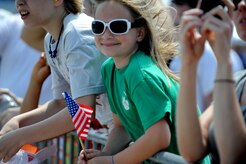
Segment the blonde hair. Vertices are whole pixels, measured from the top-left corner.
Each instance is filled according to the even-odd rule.
[[[168,61],[173,58],[173,56],[178,54],[177,50],[178,44],[175,39],[175,36],[178,28],[174,27],[173,21],[171,17],[169,8],[162,3],[161,0],[96,0],[98,4],[105,1],[115,1],[121,3],[128,8],[132,15],[135,20],[142,19],[144,20],[144,26],[147,32],[145,37],[142,42],[139,43],[139,50],[143,51],[148,55],[150,55],[153,59],[159,66],[166,75],[177,81],[178,81],[178,77],[170,70],[167,64]]]
[[[82,0],[64,0],[64,7],[67,13],[70,13],[77,14],[82,12]]]

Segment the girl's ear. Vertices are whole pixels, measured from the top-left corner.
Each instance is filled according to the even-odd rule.
[[[140,42],[143,40],[146,34],[146,31],[144,27],[139,27],[141,28],[137,28],[138,35],[137,36],[137,41]]]
[[[55,6],[61,6],[59,5],[63,4],[64,0],[53,0]]]

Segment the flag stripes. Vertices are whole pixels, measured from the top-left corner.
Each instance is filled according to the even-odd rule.
[[[82,140],[86,140],[90,127],[90,126],[93,110],[94,109],[90,107],[82,104],[78,104],[69,96],[67,92],[64,92],[63,95],[66,101],[66,103],[68,107],[69,112],[72,117],[72,120],[74,124],[74,126],[76,130],[78,135]]]

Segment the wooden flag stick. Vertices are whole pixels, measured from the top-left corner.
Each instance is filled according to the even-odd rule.
[[[81,146],[84,151],[84,157],[85,161],[88,161],[88,158],[85,147],[83,143],[83,142],[79,136],[79,139]]]

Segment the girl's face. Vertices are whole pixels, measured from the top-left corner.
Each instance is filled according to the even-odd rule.
[[[237,10],[233,12],[233,20],[237,30],[237,32],[240,38],[244,40],[245,42],[246,40],[246,4],[244,0],[243,0],[238,4],[238,8]]]
[[[137,42],[141,41],[142,40],[144,36],[143,32],[144,28],[131,28],[128,33],[120,35],[112,34],[108,28],[106,28],[105,32],[100,35],[95,35],[95,38],[96,44],[100,51],[107,56],[114,57],[114,58],[128,56],[134,53],[138,46]],[[97,10],[96,8],[95,18],[96,20],[100,20],[106,23],[116,19],[126,19],[131,22],[133,22],[134,21],[129,10],[123,5],[121,3],[113,1],[107,1],[98,5]]]
[[[39,26],[43,26],[47,24],[47,20],[51,17],[54,11],[55,6],[54,5],[53,0],[16,0],[16,6],[17,10],[21,16],[22,20],[24,21],[25,25],[32,27]]]

